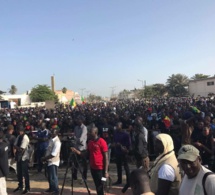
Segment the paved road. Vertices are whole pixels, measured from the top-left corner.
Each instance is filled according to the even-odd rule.
[[[45,193],[43,193],[47,188],[48,190],[48,183],[45,177],[44,173],[42,173],[38,174],[35,169],[31,169],[33,170],[30,170],[30,180],[31,190],[30,195],[40,195]],[[13,194],[13,190],[17,187],[17,181],[15,173],[11,173],[8,178],[7,183],[8,193],[9,195],[16,194],[20,194],[20,192],[14,193]],[[78,181],[74,181],[74,195],[88,195],[87,190],[84,184],[80,184],[80,180],[76,180]],[[71,191],[71,170],[69,170],[69,171],[66,175],[66,179],[65,186],[63,190],[63,195],[68,195],[72,194]],[[122,194],[121,191],[122,188],[125,183],[125,176],[123,176],[123,184],[119,186],[112,186],[109,193],[105,193],[108,195],[118,195]],[[59,186],[62,190],[62,186],[65,175],[66,167],[60,167],[58,172],[59,178]],[[87,185],[89,186],[91,194],[96,194],[94,184],[90,173],[88,170],[88,174]],[[115,164],[110,164],[110,175],[112,179],[113,183],[114,182],[116,181],[116,168]],[[129,188],[125,194],[126,195],[131,195],[131,191]],[[136,168],[132,164],[131,166],[131,170]],[[81,178],[79,173],[78,178]]]

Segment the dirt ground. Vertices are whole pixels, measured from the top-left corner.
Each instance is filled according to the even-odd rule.
[[[32,195],[42,195],[47,188],[48,190],[48,183],[44,173],[37,173],[36,169],[31,169],[30,172],[30,181],[31,191],[27,194]],[[58,172],[59,184],[60,191],[62,190],[62,194],[63,195],[68,195],[72,194],[71,181],[71,168],[66,175],[66,166],[62,166],[64,167],[60,167]],[[13,193],[13,191],[18,185],[17,179],[15,173],[11,172],[7,180],[7,187],[8,195],[17,194],[17,195],[22,193],[19,192]],[[81,177],[79,172],[78,178],[80,178],[76,181],[74,181],[73,188],[73,194],[76,195],[87,195],[88,193],[86,188],[84,184],[80,184],[80,179]],[[110,190],[106,195],[118,195],[122,194],[121,191],[122,188],[125,183],[125,179],[124,170],[123,173],[123,184],[119,186],[112,186]],[[95,188],[91,175],[90,171],[88,171],[87,185],[88,185],[91,195],[96,194]],[[117,178],[116,168],[115,164],[110,164],[110,169],[109,173],[113,183],[114,182],[115,182]],[[130,195],[132,194],[130,189],[129,188],[125,194],[126,195]],[[64,178],[66,178],[64,188],[62,189],[62,185],[64,180]],[[131,170],[135,169],[136,168],[132,165],[131,164],[130,169]]]

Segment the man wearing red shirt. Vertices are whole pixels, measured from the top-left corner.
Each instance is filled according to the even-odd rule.
[[[102,138],[98,137],[98,129],[97,127],[93,127],[89,130],[88,135],[90,141],[88,143],[88,149],[90,164],[91,172],[96,188],[97,194],[100,195],[104,195],[104,190],[103,186],[102,177],[108,178],[109,177],[108,170],[108,147],[106,141]],[[71,148],[72,151],[79,155],[83,155],[84,154],[80,151],[74,148]]]

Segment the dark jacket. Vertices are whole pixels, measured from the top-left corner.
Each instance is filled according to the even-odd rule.
[[[134,149],[134,155],[136,159],[136,160],[140,160],[145,158],[148,157],[147,143],[145,139],[145,135],[144,134],[140,132],[141,133],[136,134],[135,138]]]
[[[8,158],[8,147],[7,143],[3,142],[0,142],[0,177],[7,177],[8,173],[9,173]]]

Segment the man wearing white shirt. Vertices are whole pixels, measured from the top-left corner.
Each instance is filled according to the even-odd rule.
[[[28,169],[29,157],[28,147],[29,145],[29,138],[25,133],[24,127],[20,125],[18,128],[19,135],[16,139],[14,145],[15,155],[15,159],[17,163],[17,170],[18,186],[13,192],[15,192],[23,190],[23,179],[24,177],[25,184],[25,188],[22,194],[27,194],[30,190],[30,182]]]
[[[53,195],[58,195],[59,193],[58,182],[58,178],[57,173],[60,162],[60,156],[61,144],[60,140],[58,136],[59,131],[56,129],[54,129],[51,131],[51,135],[52,139],[50,139],[48,147],[46,153],[45,157],[41,158],[43,162],[47,161],[48,165],[47,169],[48,175],[49,189],[44,192],[55,194]]]

